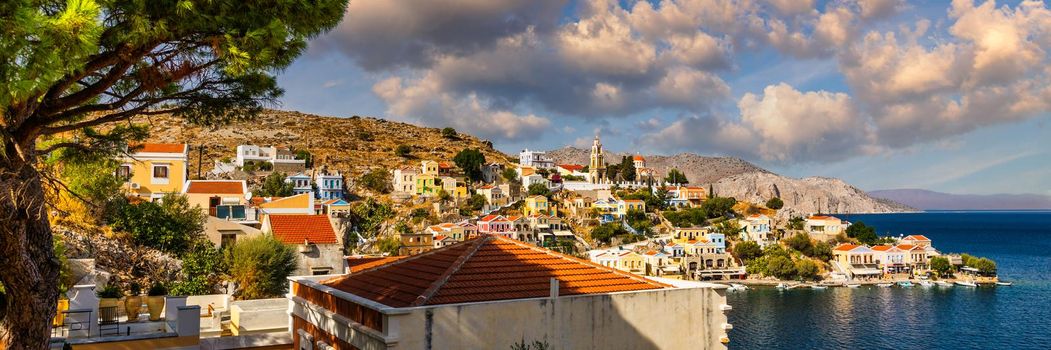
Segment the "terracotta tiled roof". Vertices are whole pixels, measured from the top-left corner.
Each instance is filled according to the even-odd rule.
[[[244,194],[245,186],[243,181],[216,181],[194,180],[190,180],[187,186],[186,193],[207,194]]]
[[[346,260],[351,273],[355,273],[386,264],[404,258],[403,256],[389,256],[385,257],[347,257]]]
[[[583,165],[571,164],[562,164],[557,166],[561,168],[570,171],[579,171],[583,170],[584,166]]]
[[[331,244],[338,243],[334,230],[327,216],[323,215],[282,214],[268,215],[272,233],[277,239],[287,244],[302,244],[306,241],[318,244]]]
[[[907,244],[901,244],[897,246],[897,248],[906,251],[912,250],[920,247],[917,246],[908,244]]]
[[[890,250],[891,247],[892,249],[892,246],[882,245],[876,245],[878,246],[874,246],[870,249],[877,251],[885,251]]]
[[[633,160],[637,160],[640,161],[644,160],[644,157],[640,155],[634,155],[633,158]]]
[[[133,145],[131,147],[133,151],[145,153],[177,153],[182,154],[186,152],[186,144],[162,143],[143,143],[145,144]]]
[[[489,222],[497,220],[505,220],[507,219],[500,215],[491,214],[486,216],[479,220],[481,222]]]
[[[910,235],[903,238],[906,239],[921,241],[929,241],[931,240],[923,235]]]
[[[814,215],[807,218],[810,220],[832,220],[837,219],[837,218],[830,216],[826,216]]]
[[[439,241],[443,240],[447,238],[447,236],[443,235],[437,235],[433,237],[433,240],[438,241]]]
[[[465,303],[544,297],[550,296],[550,278],[559,279],[559,296],[657,289],[669,286],[654,281],[513,240],[491,235],[485,235],[477,238],[417,255],[356,274],[351,274],[321,282],[325,285],[393,307],[402,307]]]
[[[839,251],[850,251],[860,246],[858,245],[851,244],[845,243],[835,246],[834,250]]]

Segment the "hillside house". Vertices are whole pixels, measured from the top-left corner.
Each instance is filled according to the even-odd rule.
[[[832,237],[844,232],[849,225],[838,218],[833,216],[815,215],[807,217],[804,227],[805,231],[811,235],[815,235],[827,237]]]
[[[185,183],[181,192],[186,195],[190,206],[200,206],[207,215],[230,221],[235,221],[247,224],[258,224],[258,218],[255,212],[249,208],[248,203],[249,194],[246,182],[242,180],[190,180]]]
[[[338,172],[332,173],[322,170],[315,174],[314,179],[317,186],[315,197],[322,200],[337,199],[344,199],[344,177]]]
[[[273,171],[286,172],[284,173],[300,172],[306,169],[304,159],[296,159],[294,154],[289,148],[283,147],[247,145],[240,145],[236,147],[236,155],[234,163],[237,167],[243,167],[247,164],[254,163],[271,163]]]
[[[129,155],[120,159],[120,164],[115,172],[118,178],[125,179],[124,188],[131,195],[150,200],[157,200],[167,193],[179,193],[183,188],[184,184],[188,179],[188,144],[149,143],[129,146]]]
[[[394,192],[413,194],[416,194],[416,189],[417,177],[420,173],[419,169],[415,167],[407,166],[405,167],[401,167],[393,170],[393,174],[392,183]]]
[[[285,214],[266,216],[261,229],[265,233],[272,234],[274,238],[286,244],[295,246],[299,256],[297,269],[294,275],[325,275],[339,272],[343,269],[344,259],[341,241],[329,217],[321,215]]]
[[[286,177],[285,182],[293,185],[292,191],[293,195],[309,194],[313,192],[313,187],[312,180],[310,176],[304,173],[300,172]]]
[[[477,220],[477,232],[480,234],[490,234],[508,238],[516,238],[516,232],[513,222],[507,218],[501,215],[488,215]]]
[[[737,221],[741,229],[741,239],[744,241],[751,241],[755,242],[761,247],[765,247],[770,244],[776,243],[772,236],[772,218],[763,214],[751,214]]]
[[[547,156],[545,152],[539,151],[532,151],[525,149],[519,153],[519,166],[530,167],[537,169],[553,169],[555,165],[553,160]]]

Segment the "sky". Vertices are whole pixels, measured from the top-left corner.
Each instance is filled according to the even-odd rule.
[[[286,91],[278,108],[332,116],[372,116],[432,127],[450,127],[492,141],[498,149],[513,154],[522,149],[556,149],[567,145],[588,147],[597,133],[608,150],[646,154],[698,153],[702,155],[739,157],[786,176],[837,176],[865,190],[915,188],[966,194],[1015,193],[1051,193],[1051,64],[1051,10],[1043,1],[763,0],[608,0],[353,0],[339,27],[311,41],[307,52],[279,74],[279,83]]]

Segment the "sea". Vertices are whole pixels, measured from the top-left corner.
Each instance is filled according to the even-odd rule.
[[[733,328],[729,333],[731,349],[1051,349],[1051,211],[937,211],[916,213],[836,215],[845,220],[874,226],[881,235],[923,234],[931,239],[935,248],[944,253],[966,253],[993,259],[997,264],[999,278],[1013,282],[1013,286],[932,288],[870,287],[779,291],[774,288],[756,287],[740,292],[728,292],[728,302],[733,308],[728,317]]]

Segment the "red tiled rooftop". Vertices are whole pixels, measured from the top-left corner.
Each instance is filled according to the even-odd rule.
[[[901,244],[897,246],[897,248],[905,251],[914,250],[912,249],[918,248],[918,246],[907,244]]]
[[[241,181],[210,181],[190,180],[185,193],[208,194],[244,194],[244,183]]]
[[[562,164],[557,166],[559,167],[569,171],[579,171],[583,170],[584,166],[583,165],[571,164]]]
[[[164,143],[145,143],[143,144],[135,145],[131,146],[132,150],[143,153],[177,153],[182,154],[186,152],[186,144]]]
[[[323,215],[278,214],[268,216],[271,232],[277,239],[287,244],[302,244],[306,241],[318,244],[331,244],[338,243],[334,230],[327,216]]]
[[[878,246],[874,246],[870,249],[877,251],[886,251],[893,247],[892,246],[882,245],[876,245]]]
[[[850,251],[860,246],[858,245],[844,243],[837,246],[833,249],[839,251]]]
[[[830,216],[813,215],[808,218],[810,220],[828,220],[837,219],[837,218]]]
[[[550,296],[550,278],[559,279],[559,296],[657,289],[668,286],[654,281],[513,240],[496,236],[486,235],[477,238],[407,258],[355,274],[351,274],[321,282],[325,285],[393,307],[406,307],[545,297]]]
[[[634,155],[633,158],[633,160],[635,160],[639,161],[644,160],[644,157],[640,155]]]
[[[347,257],[346,259],[351,273],[355,273],[402,259],[402,256],[388,256],[386,257]]]
[[[908,235],[910,236],[906,236],[905,239],[915,240],[920,241],[929,241],[931,240],[923,235]]]

